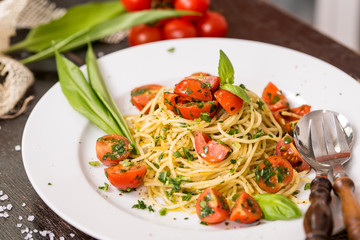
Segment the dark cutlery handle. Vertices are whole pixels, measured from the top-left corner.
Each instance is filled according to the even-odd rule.
[[[306,234],[306,240],[325,240],[330,238],[332,231],[333,227],[333,223],[332,212],[330,207],[331,197],[331,193],[332,185],[328,178],[322,177],[316,177],[311,183],[311,193],[309,197],[311,204],[307,211],[305,215],[304,222],[304,226]]]
[[[340,197],[342,204],[342,209],[344,221],[347,231],[349,239],[354,240],[360,239],[360,206],[353,192],[355,187],[353,181],[348,177],[340,177],[334,181],[333,187],[336,194]]]

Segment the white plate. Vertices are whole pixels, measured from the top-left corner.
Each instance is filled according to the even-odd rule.
[[[289,239],[304,239],[302,219],[287,221],[276,221],[249,227],[234,223],[227,226],[223,223],[211,226],[200,225],[196,215],[188,216],[181,213],[170,213],[162,217],[157,213],[130,208],[138,201],[140,191],[120,196],[118,191],[112,186],[107,193],[97,188],[108,181],[103,173],[103,167],[91,167],[87,162],[96,160],[95,149],[96,139],[104,133],[71,108],[61,91],[58,83],[43,96],[30,115],[23,134],[23,159],[26,171],[33,186],[42,199],[59,215],[68,222],[91,236],[102,239],[118,239],[128,237],[135,239],[153,238],[159,240],[164,239],[245,239]],[[220,49],[224,50],[234,66],[236,83],[243,83],[248,88],[260,95],[266,84],[271,81],[284,91],[293,102],[298,104],[309,103],[314,109],[328,109],[339,112],[346,116],[353,126],[355,133],[360,127],[360,115],[353,104],[360,101],[360,85],[352,78],[338,69],[322,61],[307,55],[281,47],[257,42],[231,39],[206,39],[202,38],[166,41],[125,49],[103,57],[99,61],[105,80],[121,111],[125,114],[138,111],[129,102],[131,89],[142,84],[153,83],[164,84],[171,87],[186,75],[200,71],[216,74]],[[360,167],[359,157],[360,147],[357,140],[353,147],[353,161],[346,166],[348,173],[360,187],[360,175],[356,172]],[[337,213],[335,232],[342,228],[341,219]],[[307,206],[300,206],[304,214]],[[358,189],[355,194],[360,198]],[[173,53],[167,50],[174,48]]]

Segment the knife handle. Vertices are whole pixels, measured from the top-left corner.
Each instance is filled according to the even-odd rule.
[[[312,181],[310,186],[311,190],[310,199],[311,204],[307,211],[305,215],[304,222],[304,226],[306,234],[306,240],[325,240],[330,238],[332,232],[333,226],[332,212],[330,207],[331,197],[331,193],[332,185],[328,178],[319,176]]]
[[[343,216],[349,239],[353,240],[360,239],[360,206],[356,199],[356,198],[353,192],[355,187],[353,182],[350,178],[345,176],[346,177],[341,177],[335,180],[333,185],[334,191],[341,199]]]

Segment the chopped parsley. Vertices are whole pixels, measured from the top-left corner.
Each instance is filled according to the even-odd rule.
[[[259,99],[258,99],[256,103],[257,103],[260,110],[264,111],[263,107],[264,103],[264,102]]]
[[[184,155],[187,159],[187,160],[192,161],[194,160],[194,157],[189,151],[186,147],[182,147],[182,148]]]
[[[162,210],[161,208],[159,212],[160,216],[165,216],[167,213],[167,209],[166,208],[162,208]]]
[[[167,51],[171,53],[172,53],[176,50],[175,49],[173,46],[171,49],[170,47]]]
[[[304,187],[304,190],[309,190],[311,185],[309,184],[311,183],[306,183]]]
[[[138,89],[136,91],[132,92],[131,91],[131,96],[136,96],[141,95],[148,91],[150,88],[142,88]]]
[[[108,185],[105,181],[104,183],[104,186],[100,186],[97,188],[104,191],[108,191],[109,187],[109,183]]]
[[[101,164],[101,162],[99,161],[91,161],[90,160],[89,165],[96,167],[94,166],[100,166]]]
[[[211,118],[208,112],[203,112],[200,114],[200,118],[203,120],[207,122],[211,122]]]

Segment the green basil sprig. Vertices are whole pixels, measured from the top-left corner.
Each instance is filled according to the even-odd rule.
[[[246,92],[243,88],[237,85],[233,85],[234,81],[234,69],[229,59],[225,53],[221,50],[220,51],[220,57],[218,67],[218,72],[220,80],[220,88],[228,91],[236,95],[245,101],[245,102],[250,103],[250,98]]]
[[[267,220],[287,220],[301,217],[302,215],[301,211],[300,210],[296,204],[289,199],[279,194],[258,194],[254,196],[255,201],[256,200],[260,207],[263,213],[263,217]]]
[[[118,134],[127,137],[131,142],[135,146],[134,142],[127,125],[121,114],[117,109],[115,104],[108,91],[102,77],[93,52],[91,46],[89,46],[86,61],[90,83],[86,79],[80,69],[73,63],[59,54],[59,52],[55,49],[55,53],[60,85],[65,96],[72,107],[87,118],[101,129],[108,134]],[[134,151],[138,152],[136,147]]]
[[[130,28],[136,25],[154,22],[158,21],[165,18],[169,18],[178,17],[184,15],[197,15],[197,13],[188,11],[166,10],[144,10],[142,11],[132,12],[128,13],[126,12],[120,15],[106,21],[102,22],[97,25],[90,28],[84,29],[79,32],[74,34],[55,43],[55,47],[59,52],[63,52],[71,50],[87,44],[89,42],[95,41],[114,33]],[[50,47],[34,55],[20,61],[21,63],[25,64],[46,58],[52,56],[54,53],[54,47]],[[57,49],[57,45],[62,46]]]
[[[23,49],[33,52],[38,52],[43,50],[52,46],[52,41],[57,42],[73,35],[84,29],[88,29],[123,13],[125,10],[122,4],[117,1],[109,1],[107,2],[96,2],[78,5],[68,9],[65,15],[48,23],[32,29],[24,40],[11,46],[7,51],[8,52]]]

